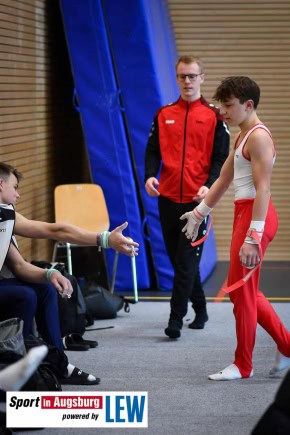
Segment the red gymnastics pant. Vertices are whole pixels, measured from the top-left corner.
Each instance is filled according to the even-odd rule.
[[[260,266],[243,286],[229,294],[230,298],[234,305],[233,311],[236,321],[236,326],[237,344],[234,363],[240,370],[242,377],[249,377],[252,369],[252,356],[255,343],[257,322],[269,333],[277,345],[279,351],[285,356],[290,357],[290,334],[284,326],[270,303],[259,289]],[[233,230],[230,255],[230,264],[228,278],[228,286],[239,280],[249,272],[249,269],[244,268],[241,263],[239,256],[239,252],[244,240],[252,218],[253,199],[244,199],[235,201],[235,208]],[[274,237],[278,227],[278,220],[275,208],[270,199],[261,246],[263,259],[267,247]]]

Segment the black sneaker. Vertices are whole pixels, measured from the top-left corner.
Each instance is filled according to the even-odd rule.
[[[175,339],[180,337],[181,335],[181,331],[180,333],[182,326],[179,322],[170,320],[168,324],[168,327],[164,330],[165,334],[166,335],[170,338]]]
[[[198,312],[196,314],[194,321],[187,326],[191,329],[203,329],[205,325],[205,324],[208,320],[208,315],[206,309]]]

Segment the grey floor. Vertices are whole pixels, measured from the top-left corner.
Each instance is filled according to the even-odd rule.
[[[254,360],[255,375],[251,379],[227,382],[216,382],[207,380],[207,375],[222,369],[233,361],[233,353],[235,346],[235,334],[231,303],[207,303],[210,319],[204,330],[192,331],[187,326],[193,315],[190,306],[180,340],[169,340],[163,332],[168,320],[169,302],[141,302],[131,307],[131,313],[120,312],[117,318],[113,320],[96,321],[94,327],[113,326],[115,328],[86,332],[85,337],[98,340],[99,346],[86,352],[68,352],[70,362],[85,370],[101,377],[101,385],[92,387],[79,387],[65,386],[63,391],[148,391],[149,413],[149,429],[46,429],[42,431],[24,432],[34,434],[67,434],[92,433],[105,434],[109,433],[122,434],[148,433],[154,435],[182,434],[203,435],[249,435],[259,418],[273,399],[283,377],[269,378],[268,372],[273,362],[276,350],[273,340],[258,326]],[[290,329],[290,306],[286,303],[273,303],[275,308],[288,328]]]

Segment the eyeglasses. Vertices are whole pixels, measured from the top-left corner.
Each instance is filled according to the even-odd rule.
[[[184,82],[185,82],[186,78],[188,78],[190,82],[192,82],[196,80],[198,76],[202,75],[202,73],[198,73],[200,74],[177,74],[177,77],[179,81]]]

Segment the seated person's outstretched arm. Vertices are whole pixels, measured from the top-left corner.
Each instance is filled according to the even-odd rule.
[[[17,278],[29,283],[43,283],[47,282],[47,270],[38,267],[31,264],[23,259],[23,258],[15,246],[11,244],[6,258],[7,265],[12,272],[15,276]],[[73,291],[70,281],[66,278],[60,273],[55,271],[49,274],[49,282],[51,282],[60,294],[64,296],[71,295]]]
[[[73,225],[64,223],[50,223],[39,221],[30,220],[18,213],[16,213],[16,218],[14,232],[17,235],[24,237],[57,240],[57,241],[73,243],[90,246],[96,245],[97,241],[97,233],[95,232],[88,231]],[[124,236],[122,232],[129,224],[125,222],[110,232],[108,241],[109,247],[126,255],[132,256],[132,252],[136,256],[138,252],[138,243]]]

